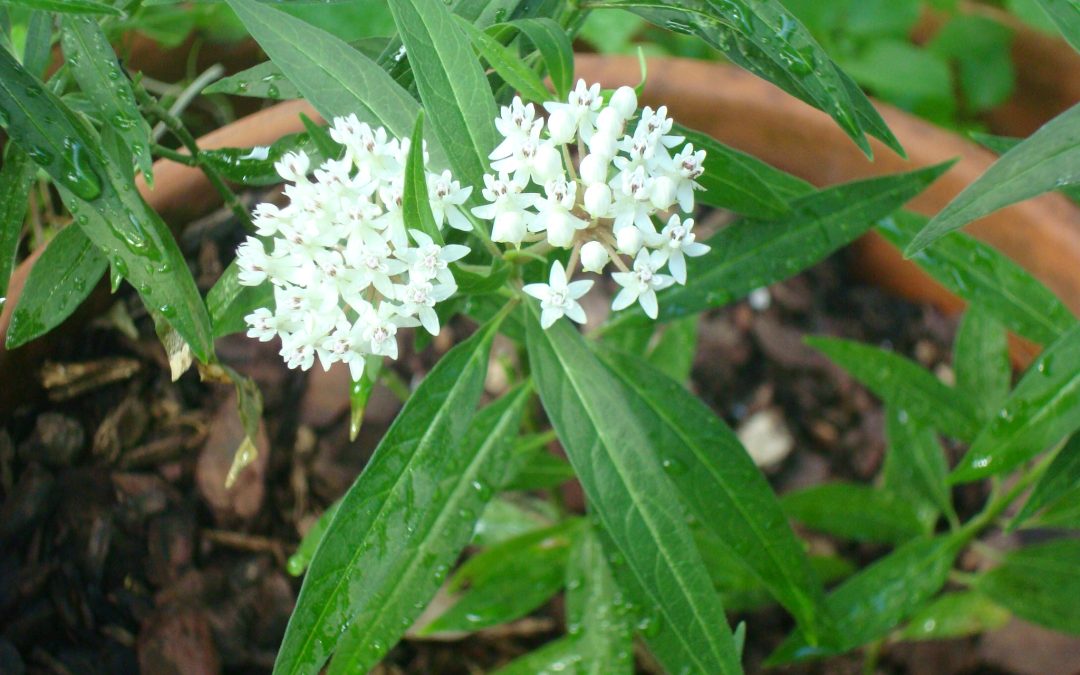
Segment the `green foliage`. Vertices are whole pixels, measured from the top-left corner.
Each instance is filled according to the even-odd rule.
[[[1006,554],[1000,565],[975,579],[974,588],[1021,618],[1057,630],[1074,634],[1080,633],[1080,616],[1075,609],[1080,595],[1080,581],[1074,572],[1080,563],[1080,540],[1064,539],[1025,547]]]
[[[36,174],[36,167],[25,152],[13,144],[9,144],[4,153],[3,165],[0,169],[0,297],[5,297],[10,277],[16,261],[23,222],[27,212],[29,194]]]
[[[995,630],[1004,627],[1011,617],[1011,613],[983,595],[975,592],[955,592],[944,594],[911,617],[907,626],[899,633],[902,639],[911,641],[953,639]]]
[[[783,508],[788,515],[811,529],[849,540],[900,544],[924,532],[917,513],[910,503],[884,491],[867,486],[848,483],[829,483],[786,494],[782,500]]]

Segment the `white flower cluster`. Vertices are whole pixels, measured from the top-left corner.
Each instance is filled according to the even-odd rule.
[[[317,357],[325,369],[337,361],[348,363],[354,380],[359,378],[369,357],[398,357],[396,333],[400,327],[421,325],[434,335],[441,329],[434,305],[452,295],[457,287],[447,264],[465,257],[470,249],[459,245],[438,246],[426,233],[406,229],[402,212],[405,165],[411,143],[390,138],[384,128],[373,129],[353,116],[334,119],[329,134],[346,149],[342,160],[329,159],[313,171],[314,180],[309,179],[310,159],[303,153],[290,153],[274,166],[289,185],[284,189],[290,203],[281,209],[267,202],[256,206],[254,221],[260,238],[250,237],[238,248],[239,283],[252,286],[268,281],[273,284],[277,309],[260,308],[246,317],[249,336],[265,341],[281,336],[281,354],[290,368],[310,369]],[[430,204],[438,225],[472,230],[460,208],[473,188],[462,188],[448,172],[427,175]],[[266,238],[273,242],[270,251],[263,245]]]
[[[579,262],[585,271],[600,274],[610,261],[619,271],[611,275],[622,288],[611,305],[617,311],[637,302],[652,319],[658,315],[656,292],[686,280],[686,258],[704,255],[710,248],[695,240],[694,221],[684,216],[693,210],[696,179],[702,175],[705,152],[688,144],[672,154],[685,138],[670,134],[673,123],[664,107],[643,109],[631,133],[627,125],[637,114],[637,96],[630,86],[617,89],[605,106],[599,85],[579,81],[566,102],[544,102],[548,120],[538,117],[532,104],[525,105],[516,97],[494,123],[504,139],[490,155],[495,175],[487,175],[482,193],[488,204],[472,209],[477,217],[493,221],[492,240],[520,247],[523,242],[537,242],[537,252],[549,247],[572,249],[568,268],[554,262],[548,284],[528,284],[523,290],[541,301],[543,326],[547,328],[564,315],[582,324],[587,319],[577,300],[591,288],[593,281],[570,282]],[[577,147],[578,163],[575,168],[569,146]]]

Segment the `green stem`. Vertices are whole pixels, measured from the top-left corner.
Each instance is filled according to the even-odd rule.
[[[411,394],[411,391],[408,385],[397,372],[390,368],[384,368],[380,374],[379,378],[382,384],[385,386],[403,403],[407,402]]]
[[[174,150],[158,144],[152,144],[151,149],[153,154],[187,166],[194,167],[198,166],[197,160],[190,155],[178,152]]]
[[[204,174],[232,212],[248,230],[253,230],[254,226],[247,209],[240,201],[236,194],[229,188],[220,172],[205,161],[195,139],[180,119],[164,108],[157,99],[150,95],[140,82],[135,81],[132,86],[137,99],[144,111],[158,119],[169,131],[189,152],[191,161],[202,170]]]
[[[1054,458],[1054,453],[1050,453],[1029,471],[1018,479],[1014,485],[1002,494],[1000,484],[995,486],[987,505],[983,510],[960,529],[957,534],[961,541],[966,542],[970,541],[985,529],[993,524],[998,518],[1016,499],[1042,476]]]

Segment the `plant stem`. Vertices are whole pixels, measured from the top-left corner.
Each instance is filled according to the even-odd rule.
[[[380,382],[385,386],[403,403],[407,402],[411,394],[410,388],[397,372],[390,368],[384,368],[379,375]]]
[[[254,229],[248,210],[240,201],[236,194],[229,188],[220,172],[204,160],[195,138],[187,129],[181,120],[163,107],[159,101],[149,94],[137,79],[133,84],[133,89],[139,103],[143,110],[157,118],[188,151],[192,164],[187,161],[170,156],[168,158],[199,167],[233,213],[249,231]],[[172,153],[183,158],[183,153]]]

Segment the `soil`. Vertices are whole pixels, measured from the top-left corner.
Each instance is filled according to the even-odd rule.
[[[274,346],[234,335],[219,342],[221,360],[258,380],[265,397],[264,429],[259,440],[260,458],[230,491],[222,485],[242,433],[230,387],[201,383],[192,372],[171,383],[167,361],[136,298],[122,292],[112,313],[61,345],[47,365],[53,400],[46,405],[19,409],[0,435],[0,673],[204,675],[269,672],[300,583],[285,573],[285,560],[321,511],[345,490],[364,465],[401,404],[387,389],[377,388],[358,441],[349,443],[345,372],[299,374],[284,368]],[[881,405],[859,385],[801,343],[805,334],[835,335],[893,348],[948,378],[955,319],[896,299],[850,276],[843,253],[749,301],[707,314],[701,324],[691,387],[735,428],[767,411],[770,433],[789,434],[796,448],[768,473],[776,488],[785,491],[833,479],[873,480],[885,450]],[[1080,650],[1074,640],[1020,624],[981,638],[884,648],[877,673],[997,673],[1049,675],[1076,671]],[[404,641],[391,652],[380,672],[448,675],[486,673],[562,633],[561,603],[556,599],[532,617],[455,642]],[[193,224],[182,239],[204,291],[216,279],[235,244],[235,225],[223,211]],[[747,668],[752,673],[792,626],[780,609],[765,609],[736,618],[748,621]],[[394,369],[406,382],[418,380],[470,325],[463,321],[452,325],[421,353],[407,346]],[[782,671],[797,673],[859,673],[864,665],[857,655]],[[816,538],[812,545],[864,564],[884,551]],[[975,511],[983,497],[977,486],[958,494],[961,511]],[[656,672],[644,654],[638,661],[641,672]],[[127,316],[139,333],[124,334]],[[1038,643],[1037,651],[1013,646]]]

